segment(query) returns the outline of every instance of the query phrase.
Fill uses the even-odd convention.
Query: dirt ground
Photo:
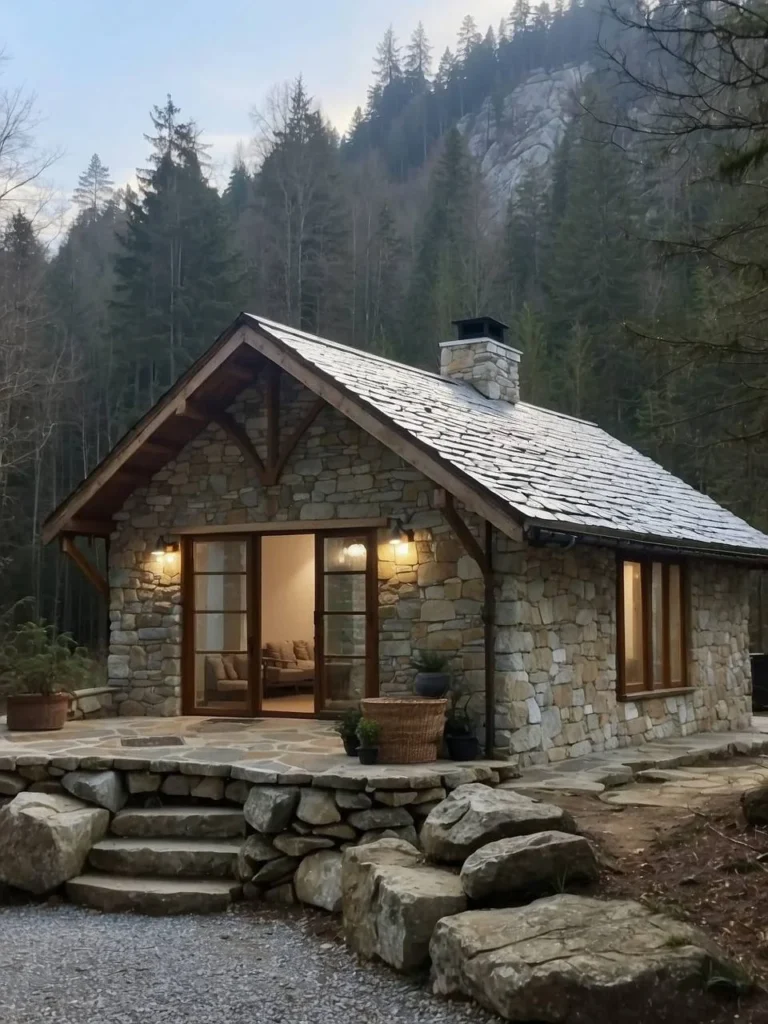
[[[706,796],[697,792],[691,800],[680,799],[676,806],[650,806],[643,803],[609,804],[595,795],[537,794],[570,810],[599,852],[602,872],[594,894],[614,898],[631,898],[701,927],[725,951],[740,965],[746,977],[754,982],[753,992],[747,997],[733,996],[718,1000],[712,1018],[699,1024],[768,1024],[768,830],[748,827],[740,813],[740,787]],[[627,801],[648,799],[658,789],[636,783],[621,790]]]

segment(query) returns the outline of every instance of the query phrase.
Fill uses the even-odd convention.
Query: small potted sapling
[[[447,657],[439,652],[426,650],[417,652],[412,659],[412,664],[417,670],[414,682],[414,689],[417,696],[424,698],[438,699],[444,697],[450,685],[450,674],[447,670],[449,662]]]
[[[361,764],[370,765],[376,764],[378,760],[378,742],[381,730],[380,724],[372,719],[361,717],[357,727],[357,735],[359,742],[357,753]]]
[[[479,751],[479,743],[474,731],[467,709],[471,695],[466,695],[463,702],[458,693],[454,692],[451,697],[451,703],[446,715],[446,721],[444,735],[450,758],[455,761],[471,761],[477,758]]]
[[[357,756],[359,743],[357,733],[357,728],[362,716],[361,711],[356,707],[352,707],[344,710],[340,718],[335,724],[335,730],[341,738],[347,755],[353,757]]]
[[[53,625],[40,621],[20,624],[0,642],[0,683],[6,684],[9,694],[7,700],[7,728],[14,731],[60,730],[66,722],[72,691],[86,685],[93,676],[94,665],[84,649],[78,646],[70,634],[58,632]]]

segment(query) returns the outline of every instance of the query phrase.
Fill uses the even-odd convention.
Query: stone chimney
[[[457,328],[458,340],[441,343],[441,375],[456,380],[464,381],[475,387],[481,394],[490,399],[500,399],[514,405],[519,399],[519,364],[521,352],[505,344],[507,325],[490,317],[479,317],[453,321]]]

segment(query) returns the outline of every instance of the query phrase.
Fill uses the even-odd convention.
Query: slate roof
[[[631,538],[647,542],[712,547],[730,552],[768,556],[768,536],[595,425],[522,402],[512,406],[503,401],[487,400],[469,385],[291,329],[253,315],[243,317],[346,388],[357,399],[380,413],[511,507],[529,525]]]

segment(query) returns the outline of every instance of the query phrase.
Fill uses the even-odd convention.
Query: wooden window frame
[[[619,554],[616,561],[617,573],[617,698],[622,701],[668,696],[691,691],[689,664],[690,638],[690,608],[687,567],[684,560],[668,557]],[[643,672],[644,676],[642,689],[632,689],[626,682],[624,611],[625,600],[624,581],[624,567],[627,562],[641,565]],[[681,680],[671,683],[670,608],[669,568],[672,564],[678,566],[680,577]],[[659,684],[653,679],[652,578],[654,564],[662,565],[662,651],[663,681]]]

